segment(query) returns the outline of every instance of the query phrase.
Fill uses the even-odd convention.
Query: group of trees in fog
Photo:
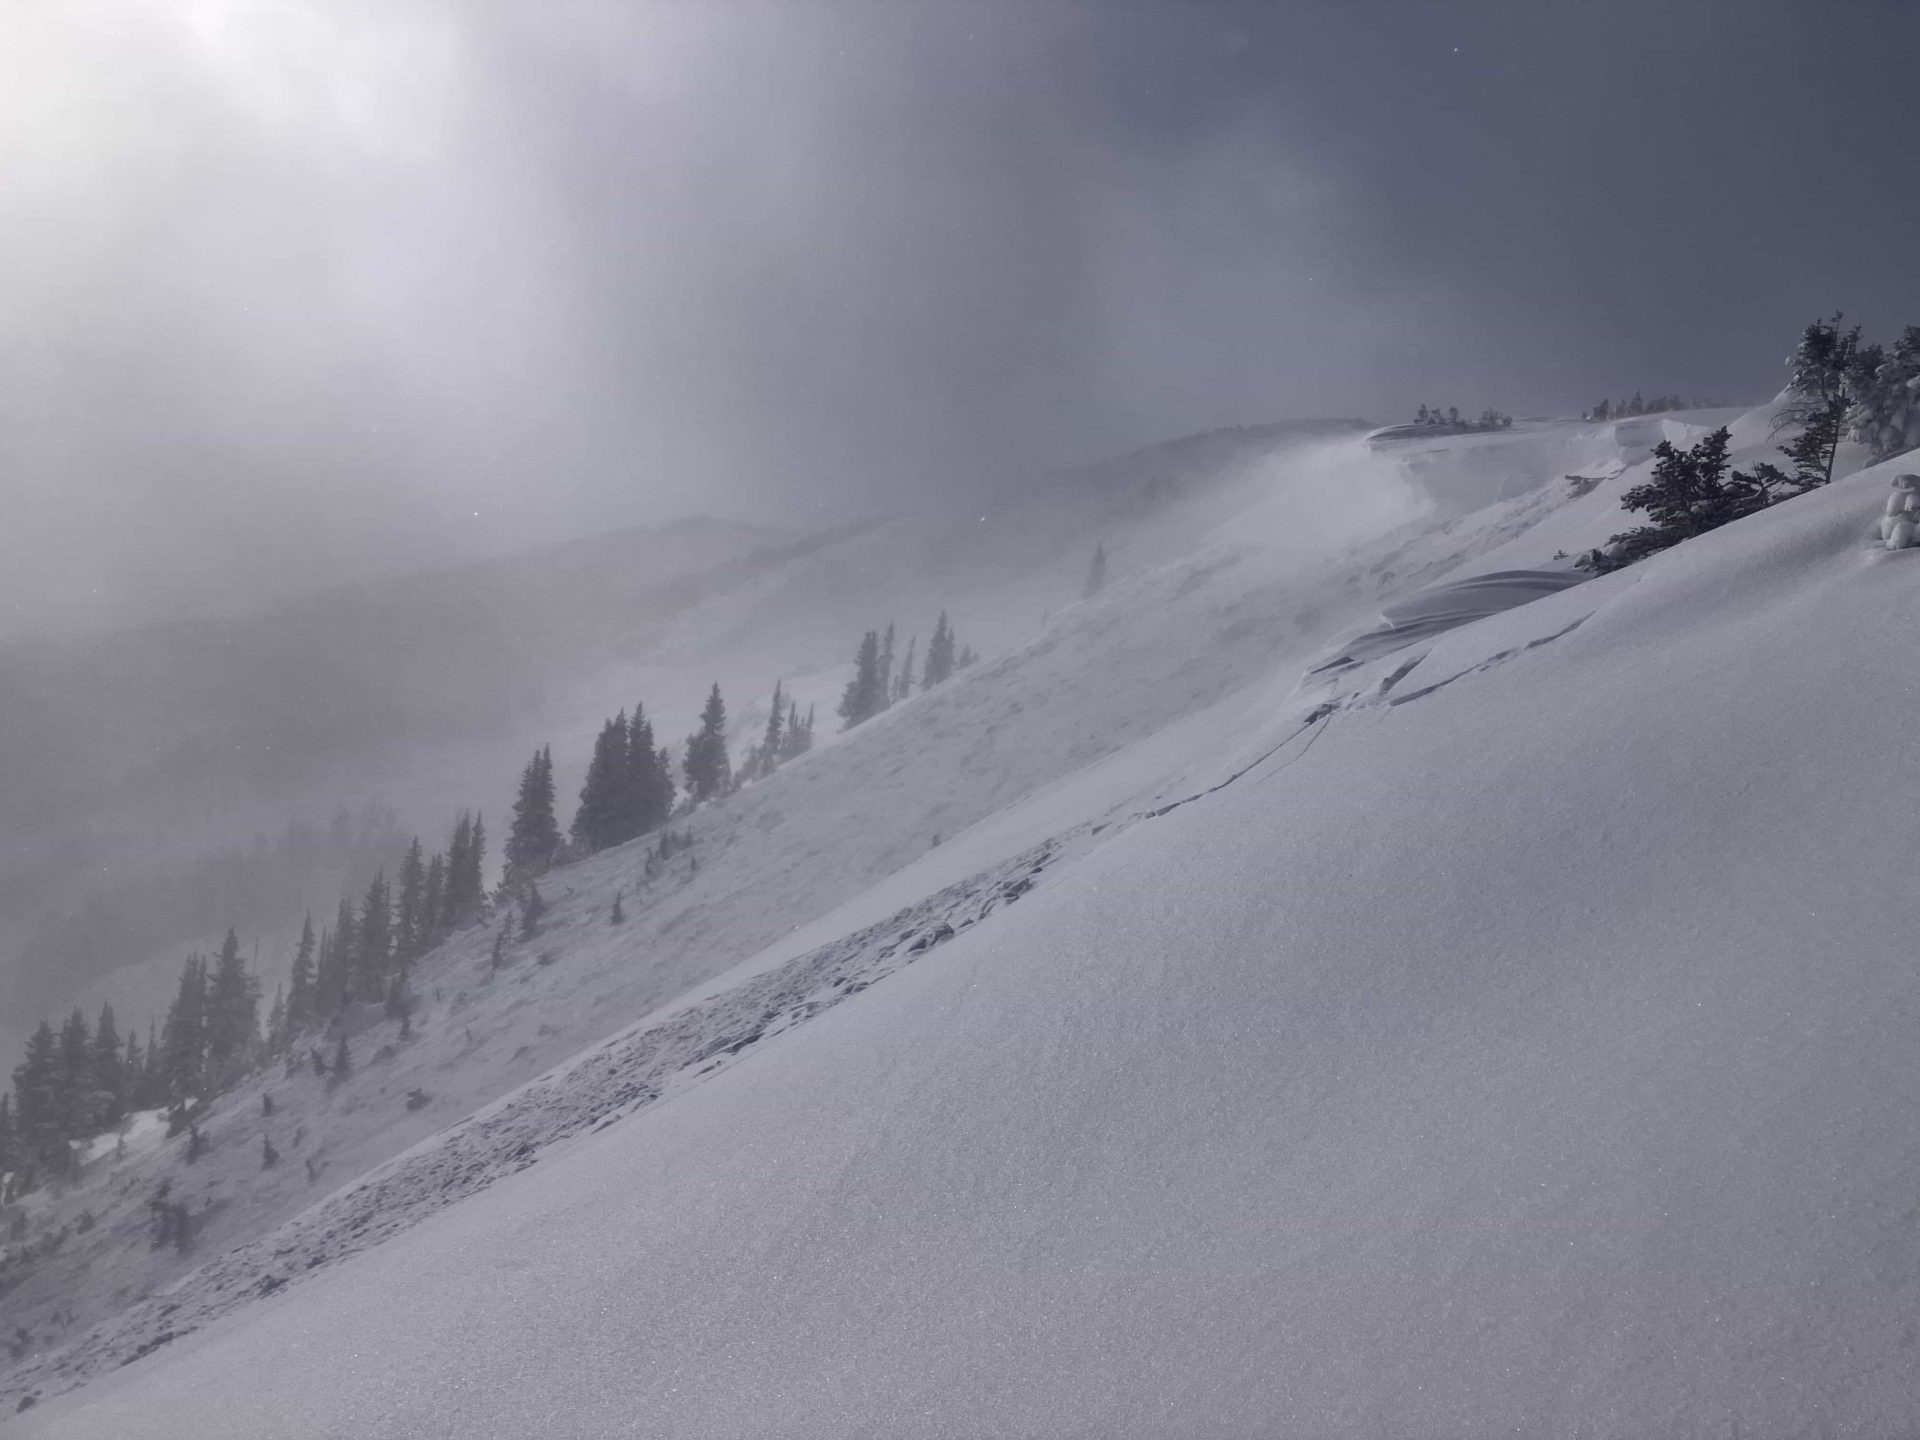
[[[403,854],[394,883],[378,870],[359,900],[343,895],[333,924],[316,931],[310,914],[303,923],[288,982],[278,991],[262,1024],[260,983],[242,954],[237,931],[229,927],[217,956],[188,955],[163,1023],[149,1022],[145,1045],[132,1028],[121,1038],[109,1004],[91,1026],[77,1008],[59,1029],[45,1019],[31,1036],[8,1093],[0,1093],[0,1175],[11,1174],[16,1192],[72,1171],[75,1143],[108,1132],[134,1111],[166,1108],[170,1133],[178,1134],[216,1096],[268,1061],[291,1055],[299,1038],[321,1028],[351,1001],[385,1003],[390,1013],[404,1014],[409,970],[419,957],[485,911],[485,826],[478,814],[460,813],[446,849],[429,857],[416,836]]]
[[[60,918],[25,940],[15,958],[15,978],[6,995],[13,1003],[33,1005],[36,996],[66,990],[163,950],[233,925],[244,931],[278,925],[342,884],[358,888],[380,867],[394,863],[408,838],[389,809],[370,803],[353,813],[341,810],[324,826],[295,819],[276,834],[256,836],[249,844],[223,847],[178,866],[156,866],[144,872],[121,866],[92,881],[61,908]]]
[[[1623,509],[1647,515],[1649,523],[1612,536],[1606,545],[1578,557],[1579,567],[1598,574],[1612,571],[1764,508],[1831,483],[1840,442],[1850,436],[1864,444],[1875,461],[1920,446],[1920,327],[1909,326],[1890,352],[1862,340],[1859,326],[1843,329],[1839,314],[1807,325],[1788,363],[1790,374],[1784,405],[1773,415],[1775,433],[1796,432],[1778,451],[1792,464],[1790,472],[1771,461],[1759,462],[1746,471],[1730,469],[1730,431],[1723,426],[1684,451],[1665,440],[1655,448],[1652,478],[1622,495]]]
[[[806,753],[813,747],[814,713],[812,705],[803,717],[795,701],[785,693],[782,683],[777,680],[769,708],[768,719],[760,740],[749,747],[737,772],[737,778],[742,781],[764,778],[785,762]]]
[[[1700,399],[1688,400],[1677,394],[1659,395],[1647,400],[1637,390],[1630,398],[1622,400],[1603,399],[1582,416],[1586,420],[1599,421],[1691,409],[1709,408],[1710,402]]]
[[[715,683],[677,766],[641,705],[603,722],[567,833],[560,828],[551,747],[541,746],[522,769],[504,849],[502,877],[493,898],[485,886],[487,831],[479,813],[461,812],[445,849],[430,855],[414,836],[392,872],[380,864],[361,892],[342,895],[331,925],[304,919],[288,977],[263,1016],[261,986],[230,926],[217,956],[188,955],[163,1023],[149,1021],[145,1043],[132,1031],[121,1037],[110,1005],[90,1024],[77,1009],[60,1028],[43,1020],[0,1100],[0,1175],[11,1174],[16,1191],[72,1171],[77,1142],[108,1132],[136,1110],[166,1109],[170,1134],[190,1129],[209,1101],[267,1062],[285,1059],[340,1078],[353,1064],[343,1032],[328,1063],[321,1048],[300,1046],[352,1003],[382,1004],[405,1024],[411,968],[430,949],[486,913],[491,898],[519,901],[522,934],[532,934],[545,903],[535,882],[554,866],[659,831],[663,838],[648,870],[686,844],[664,828],[670,818],[769,775],[813,746],[815,720],[776,681],[765,727],[735,768],[729,755],[726,700]],[[894,626],[864,636],[840,711],[847,729],[976,661],[942,611],[922,660],[916,636],[897,659]],[[345,831],[354,842],[376,833],[390,847],[395,833],[388,815],[384,826]],[[290,830],[287,848],[307,848],[307,832]],[[1097,553],[1090,591],[1104,578],[1104,554]]]
[[[855,673],[846,686],[838,708],[843,731],[850,730],[908,698],[915,690],[917,635],[911,638],[904,654],[896,665],[895,626],[890,621],[884,633],[870,629],[863,637],[855,653]],[[945,682],[958,670],[974,664],[978,657],[971,646],[960,646],[947,614],[943,609],[938,618],[916,683],[923,692]]]
[[[1421,404],[1416,412],[1415,423],[1422,426],[1447,427],[1481,430],[1495,430],[1510,427],[1514,418],[1487,406],[1478,418],[1470,420],[1462,416],[1457,407],[1448,407],[1443,411],[1440,407]]]

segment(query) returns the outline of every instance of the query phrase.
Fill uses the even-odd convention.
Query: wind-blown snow
[[[1186,767],[1202,779],[1280,747],[1224,788],[1105,832],[1017,904],[728,1066],[355,1258],[20,1419],[21,1435],[247,1435],[1096,1436],[1909,1434],[1920,1384],[1920,989],[1908,912],[1920,763],[1902,742],[1920,683],[1904,655],[1920,613],[1920,558],[1871,541],[1890,470],[1883,466],[1643,562],[1300,687]],[[1537,501],[1521,497],[1464,536],[1418,539],[1382,565],[1425,583],[1422,545],[1538,567]],[[1142,582],[1141,615],[1171,593]],[[1579,535],[1619,518],[1596,506]]]

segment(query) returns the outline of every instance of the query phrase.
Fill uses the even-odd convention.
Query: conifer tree
[[[148,1034],[144,1059],[142,1085],[142,1109],[151,1109],[165,1104],[164,1049],[158,1038],[156,1022],[150,1013]]]
[[[91,1122],[96,1130],[117,1126],[124,1115],[128,1098],[128,1084],[123,1064],[121,1042],[111,1004],[102,1004],[91,1041],[90,1078],[96,1100]]]
[[[1770,477],[1780,473],[1773,466],[1762,466],[1754,476],[1737,471],[1727,474],[1730,432],[1724,425],[1685,451],[1677,450],[1670,441],[1662,441],[1654,450],[1656,461],[1650,481],[1627,490],[1621,498],[1624,510],[1645,512],[1653,523],[1611,537],[1606,547],[1588,552],[1575,562],[1578,567],[1598,574],[1620,569],[1646,556],[1766,507],[1779,497],[1772,493]]]
[[[675,794],[671,757],[665,746],[657,746],[652,725],[640,705],[636,704],[628,729],[629,750],[626,774],[630,793],[627,802],[627,828],[622,839],[630,839],[650,832],[666,822],[673,810]]]
[[[846,686],[838,711],[843,721],[842,732],[850,730],[878,713],[882,707],[883,683],[880,666],[881,654],[879,637],[876,631],[869,630],[864,635],[856,655],[855,673]]]
[[[756,757],[755,773],[762,776],[771,774],[778,765],[783,755],[785,740],[786,702],[782,681],[777,679],[770,705],[768,721]]]
[[[310,910],[305,916],[288,983],[282,1041],[306,1030],[314,1018],[316,940]]]
[[[1084,588],[1084,598],[1091,598],[1099,593],[1105,586],[1107,574],[1107,562],[1103,543],[1097,543],[1090,565]]]
[[[421,904],[422,914],[421,919],[423,950],[430,949],[444,939],[443,922],[445,895],[446,865],[443,854],[435,853],[428,862]]]
[[[134,1029],[130,1026],[126,1035],[122,1065],[123,1087],[123,1110],[128,1111],[148,1108],[147,1071],[146,1058]]]
[[[1816,320],[1807,326],[1790,361],[1789,401],[1774,417],[1774,432],[1796,425],[1802,428],[1799,436],[1782,450],[1795,464],[1794,480],[1803,490],[1830,483],[1838,445],[1844,434],[1847,415],[1853,406],[1856,377],[1863,371],[1877,368],[1877,353],[1863,365],[1865,352],[1878,347],[1862,347],[1860,328],[1840,329],[1841,315],[1838,311],[1827,321]]]
[[[347,1037],[343,1032],[338,1040],[330,1069],[332,1083],[342,1082],[351,1075],[353,1070],[353,1062]]]
[[[447,932],[460,928],[478,918],[485,905],[484,880],[485,830],[483,817],[462,812],[457,821],[446,864],[442,931]]]
[[[288,1038],[288,1017],[285,987],[277,984],[273,1001],[269,1011],[265,1041],[268,1056],[277,1057],[284,1053]]]
[[[539,749],[523,770],[506,847],[506,887],[515,890],[532,878],[547,871],[562,842],[554,812],[555,797],[550,747]]]
[[[546,912],[547,903],[539,891],[536,882],[529,882],[528,892],[522,906],[522,923],[521,936],[523,940],[531,937],[536,933],[538,924]]]
[[[596,741],[571,827],[572,840],[591,854],[625,840],[632,804],[630,729],[624,710],[615,718],[604,723]]]
[[[955,667],[955,637],[947,615],[944,609],[940,614],[928,649],[922,681],[922,690],[931,689],[950,677]]]
[[[383,872],[377,872],[362,903],[355,946],[356,976],[352,989],[358,999],[377,1002],[384,997],[393,967],[391,894]]]
[[[24,1169],[11,1107],[11,1095],[6,1092],[0,1092],[0,1177],[7,1176]],[[0,1187],[0,1204],[12,1198]]]
[[[726,746],[726,712],[719,686],[715,682],[703,710],[700,729],[688,738],[684,768],[689,798],[696,805],[724,794],[731,784],[731,768]]]
[[[895,624],[890,621],[884,635],[879,660],[876,711],[883,711],[892,705],[895,667]]]
[[[790,699],[782,744],[781,761],[788,760],[806,752],[810,745],[810,737],[797,709],[797,701]]]
[[[622,892],[616,891],[609,913],[609,919],[610,923],[617,926],[623,923],[626,918],[623,903]]]
[[[184,1107],[188,1101],[204,1093],[207,1016],[207,984],[206,961],[196,954],[186,959],[174,1001],[169,1009],[161,1035],[163,1102],[173,1107]]]
[[[423,849],[418,837],[413,837],[398,872],[399,888],[394,918],[394,966],[404,973],[428,948],[426,898],[427,869]]]
[[[911,638],[902,663],[893,683],[892,699],[893,703],[898,703],[910,697],[913,691],[916,659],[917,634]]]
[[[53,1176],[65,1175],[71,1159],[60,1082],[59,1040],[49,1021],[43,1019],[28,1041],[23,1060],[12,1073],[12,1092],[15,1098],[15,1127],[19,1149],[25,1170]]]
[[[472,818],[463,810],[457,819],[447,853],[445,888],[441,921],[441,930],[450,932],[463,924],[458,895],[472,843]]]
[[[90,1031],[83,1012],[77,1007],[70,1012],[59,1034],[59,1054],[58,1087],[64,1139],[78,1139],[93,1133],[93,1113],[97,1103],[92,1080],[92,1052]]]
[[[965,669],[976,663],[978,656],[971,645],[966,645],[962,650],[956,664],[956,669]]]
[[[258,987],[245,968],[236,931],[229,928],[207,988],[205,1037],[208,1081],[214,1089],[223,1089],[232,1081],[258,1036]]]
[[[308,1022],[313,1025],[324,1024],[337,1012],[344,999],[346,979],[344,960],[333,928],[323,928],[318,942],[312,1005]],[[341,919],[336,914],[336,929]]]

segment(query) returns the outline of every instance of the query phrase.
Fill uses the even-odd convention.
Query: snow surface
[[[1906,907],[1920,766],[1899,735],[1920,683],[1899,663],[1920,612],[1916,557],[1869,540],[1892,467],[1880,467],[1642,563],[1302,685],[1299,659],[1219,680],[1178,774],[1211,793],[1087,827],[1016,907],[998,907],[865,988],[452,1206],[15,1421],[19,1435],[673,1436],[1910,1434],[1920,1388],[1919,986]],[[1596,544],[1638,466],[1622,454],[1618,473],[1578,500],[1541,489],[1367,552],[1361,586],[1544,564],[1543,545]],[[1071,622],[1138,665],[1194,620],[1181,585],[1242,575],[1250,557],[1215,554],[1138,579]],[[1059,682],[1040,645],[923,732],[901,710],[818,757],[879,755]],[[663,1023],[697,1027],[734,993],[780,994],[804,958],[761,969]],[[1086,781],[1100,806],[1171,760],[1140,711],[1129,783]],[[1237,579],[1199,611],[1225,627],[1287,591]],[[645,1026],[542,1083],[557,1097],[642,1041]],[[745,805],[710,834],[751,830]],[[580,866],[582,903],[607,884]]]

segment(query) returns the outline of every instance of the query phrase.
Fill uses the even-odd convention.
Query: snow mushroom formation
[[[1920,474],[1902,473],[1892,477],[1891,491],[1877,531],[1888,549],[1898,550],[1912,547],[1915,543],[1916,523],[1920,521]]]

